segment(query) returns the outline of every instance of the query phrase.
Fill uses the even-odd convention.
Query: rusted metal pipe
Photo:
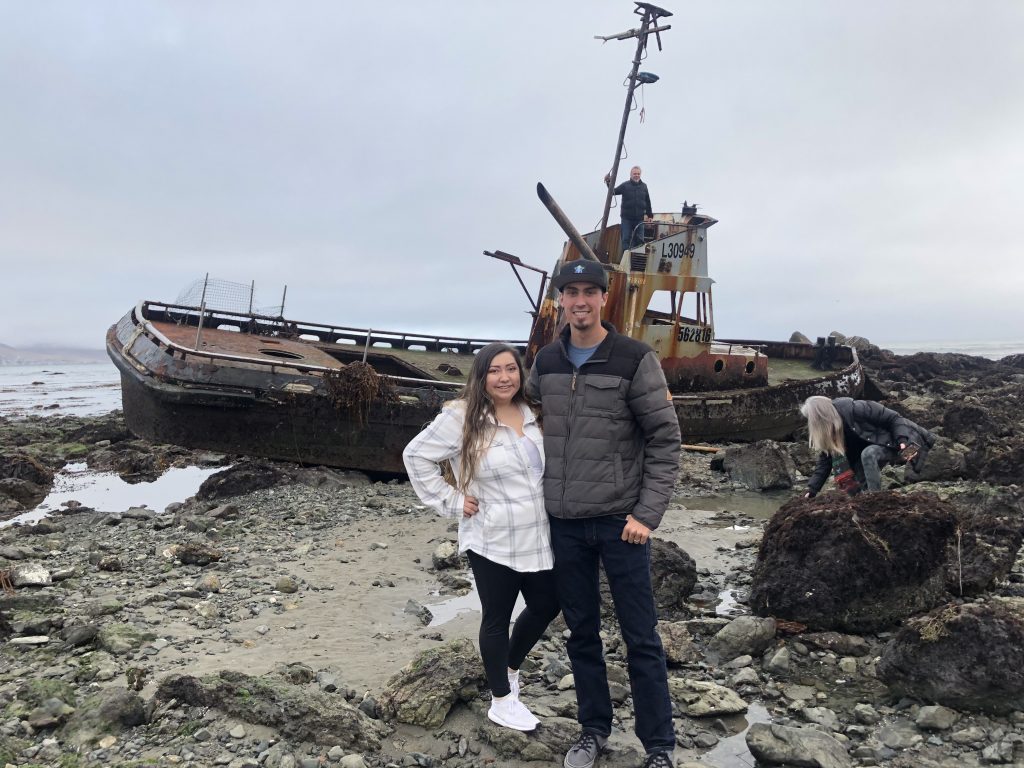
[[[600,263],[600,261],[572,223],[547,191],[543,184],[538,181],[537,192],[539,198],[568,237],[571,242],[576,246],[583,258]]]
[[[204,280],[203,290],[201,298],[200,311],[194,347],[198,352],[202,330],[205,317],[205,299],[209,277],[209,273],[206,273]]]
[[[637,46],[630,73],[628,77],[628,85],[625,105],[621,121],[612,169],[609,173],[608,189],[602,215],[599,240],[601,243],[606,228],[615,186],[628,120],[632,105],[642,53],[646,45],[647,39],[647,33],[650,21],[650,12],[645,12],[637,38]]]

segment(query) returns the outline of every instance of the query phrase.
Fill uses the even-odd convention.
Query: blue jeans
[[[621,246],[623,251],[643,243],[645,231],[643,218],[635,220],[623,217],[621,220]]]
[[[635,718],[635,731],[647,752],[674,749],[675,741],[664,651],[656,629],[657,617],[650,575],[649,544],[639,545],[621,541],[621,534],[626,522],[625,516],[615,515],[587,519],[567,520],[550,517],[551,536],[555,559],[555,577],[564,617],[572,634],[566,646],[573,670],[578,707],[578,720],[584,729],[606,737],[610,734],[613,712],[600,633],[601,609],[599,586],[599,568],[603,565],[607,577],[622,635],[627,648],[627,661]]]
[[[854,466],[855,473],[859,475],[867,491],[879,491],[881,487],[881,470],[885,465],[893,462],[897,455],[895,451],[880,445],[872,444],[864,448],[859,457],[860,473],[855,472],[859,467]]]

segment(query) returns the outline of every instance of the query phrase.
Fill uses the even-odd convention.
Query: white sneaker
[[[497,724],[520,731],[530,731],[536,728],[540,721],[514,696],[510,695],[503,698],[493,698],[488,713],[488,718]]]
[[[519,698],[520,689],[519,670],[508,672],[508,680],[511,691],[511,695],[516,698]]]

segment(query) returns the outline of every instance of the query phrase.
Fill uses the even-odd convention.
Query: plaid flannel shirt
[[[487,559],[521,572],[547,570],[553,567],[548,517],[545,511],[543,493],[543,475],[530,468],[528,455],[514,429],[498,423],[493,440],[481,456],[476,476],[467,491],[479,500],[479,511],[471,517],[463,517],[464,494],[444,481],[438,463],[450,459],[455,477],[460,477],[459,456],[465,412],[463,402],[457,401],[443,409],[433,422],[408,444],[403,453],[403,459],[414,490],[425,504],[444,516],[459,517],[459,551],[472,550]],[[528,407],[522,405],[524,417],[523,434],[535,444],[543,462],[543,438],[534,415]]]

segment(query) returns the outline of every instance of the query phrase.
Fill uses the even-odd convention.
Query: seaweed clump
[[[367,363],[357,361],[348,364],[334,371],[327,372],[324,377],[328,396],[335,408],[356,417],[362,425],[366,421],[372,404],[386,405],[398,403],[398,396],[394,386],[389,380],[381,376]]]

